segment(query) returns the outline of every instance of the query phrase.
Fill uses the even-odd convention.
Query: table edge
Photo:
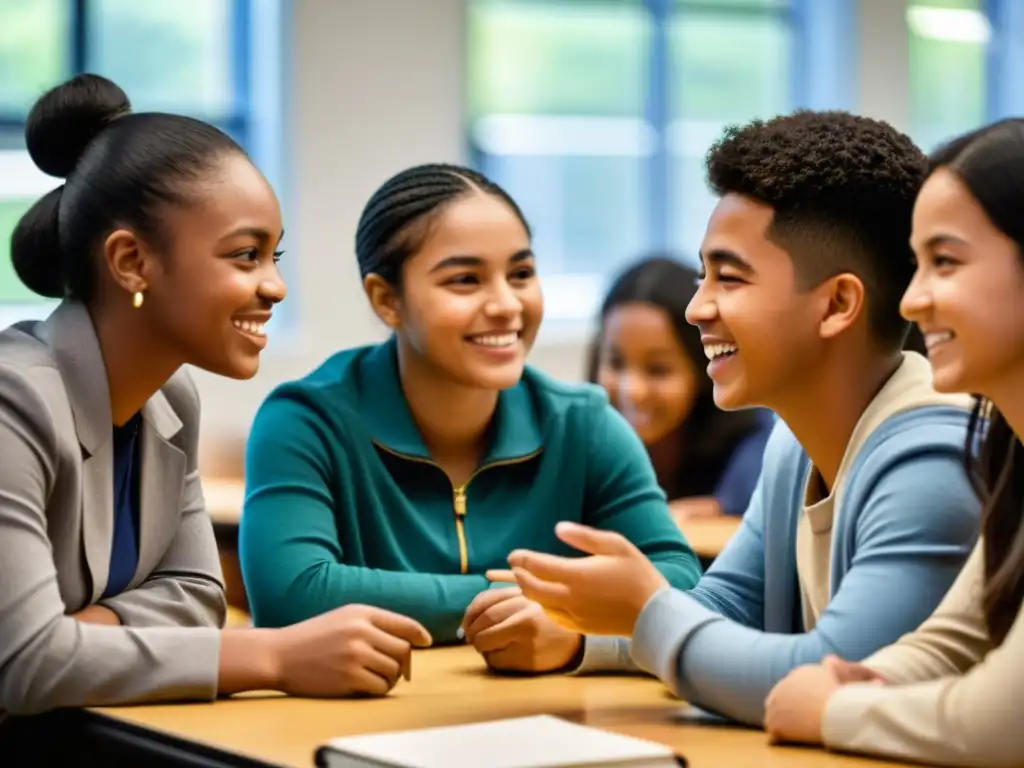
[[[155,727],[136,724],[119,717],[114,713],[87,709],[79,711],[83,719],[81,724],[87,735],[111,742],[172,761],[176,765],[192,768],[291,768],[285,764],[267,761],[249,754],[244,754],[217,747],[207,743],[181,737]]]

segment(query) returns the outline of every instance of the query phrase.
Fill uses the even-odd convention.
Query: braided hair
[[[493,195],[509,206],[529,234],[530,229],[518,205],[499,185],[475,171],[461,166],[449,164],[424,164],[407,169],[390,178],[374,193],[364,208],[356,230],[355,247],[361,278],[374,273],[396,288],[401,288],[402,269],[407,259],[421,247],[432,224],[448,205],[475,192]]]

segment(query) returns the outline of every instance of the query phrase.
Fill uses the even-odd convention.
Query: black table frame
[[[123,721],[116,717],[87,710],[62,710],[34,717],[7,719],[0,728],[0,764],[7,766],[58,766],[99,765],[105,768],[123,768],[142,766],[150,768],[280,768],[279,764],[270,763]]]

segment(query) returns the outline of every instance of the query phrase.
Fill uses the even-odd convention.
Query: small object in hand
[[[460,641],[465,639],[465,631],[463,627],[459,627],[456,632],[456,636]]]

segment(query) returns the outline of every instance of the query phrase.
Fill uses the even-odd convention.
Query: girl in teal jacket
[[[558,521],[570,520],[621,533],[645,553],[674,587],[687,590],[700,578],[698,560],[672,520],[642,443],[596,385],[563,383],[524,365],[543,316],[543,300],[528,226],[514,201],[499,187],[473,171],[456,166],[430,165],[405,170],[384,184],[367,203],[356,234],[356,253],[366,295],[374,312],[393,333],[386,343],[341,351],[304,378],[278,387],[259,410],[247,445],[246,498],[240,536],[242,569],[255,622],[262,626],[283,626],[346,604],[366,602],[422,621],[437,642],[466,636],[495,668],[538,672],[592,665],[607,640],[589,641],[558,626],[514,587],[491,588],[485,571],[504,567],[510,551],[523,547],[570,555],[553,531]]]

